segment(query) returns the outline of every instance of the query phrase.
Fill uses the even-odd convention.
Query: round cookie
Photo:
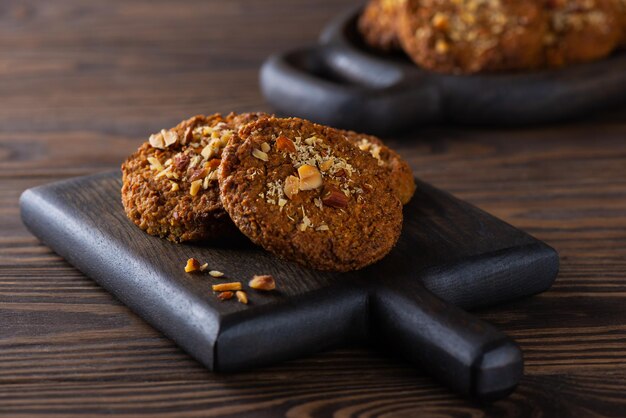
[[[548,31],[545,38],[546,50],[546,62],[549,67],[557,67],[596,60],[607,56],[619,45],[622,33],[618,4],[613,0],[544,0],[548,21]]]
[[[239,234],[221,204],[217,182],[217,171],[222,151],[229,139],[240,126],[266,114],[231,114],[224,118],[218,114],[207,116],[198,115],[182,122],[174,128],[156,133],[122,164],[123,177],[122,200],[127,216],[138,226],[149,234],[164,237],[175,242],[207,240]]]
[[[397,24],[397,17],[401,8],[406,0],[370,0],[359,17],[358,24],[358,28],[366,44],[376,49],[388,52],[400,49],[400,43],[396,32]]]
[[[404,50],[416,64],[423,68],[435,71],[449,73],[473,73],[491,71],[539,68],[543,62],[543,46],[547,23],[541,6],[533,1],[501,0],[407,0],[398,17],[398,35]]]
[[[411,200],[416,188],[413,172],[407,162],[396,152],[384,145],[383,141],[376,137],[371,135],[362,134],[352,131],[342,131],[348,140],[359,147],[362,151],[367,152],[372,155],[383,168],[387,171],[391,187],[404,206]]]
[[[224,151],[219,171],[219,182],[223,205],[239,229],[254,242],[282,258],[295,261],[309,267],[321,270],[346,271],[358,269],[375,262],[387,254],[398,240],[402,224],[402,206],[389,184],[386,173],[373,157],[361,151],[346,139],[343,132],[296,118],[265,118],[245,126],[232,138]]]

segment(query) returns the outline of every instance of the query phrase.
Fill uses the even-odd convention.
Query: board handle
[[[417,285],[402,291],[392,288],[384,288],[377,291],[372,301],[372,326],[373,340],[387,349],[399,352],[406,358],[428,371],[432,376],[457,392],[484,402],[490,402],[501,398],[513,391],[523,374],[523,357],[521,351],[515,342],[489,324],[438,298],[422,286]]]
[[[375,134],[387,134],[408,129],[418,124],[435,119],[439,113],[439,93],[435,86],[425,82],[421,84],[413,80],[410,86],[403,81],[403,77],[395,78],[387,76],[384,85],[375,85],[355,84],[344,79],[327,65],[326,59],[329,52],[322,45],[271,56],[263,65],[260,72],[260,83],[263,94],[269,103],[281,114],[301,117],[338,128],[353,129]]]

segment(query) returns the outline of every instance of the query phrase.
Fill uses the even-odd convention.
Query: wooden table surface
[[[410,162],[417,176],[465,199],[548,242],[561,253],[561,273],[552,289],[541,295],[476,312],[518,341],[526,356],[526,374],[516,392],[507,399],[482,407],[455,396],[409,364],[363,347],[343,347],[314,356],[244,373],[224,375],[210,373],[89,279],[41,244],[19,221],[18,198],[23,189],[56,180],[113,169],[151,133],[194,114],[221,111],[268,110],[257,87],[257,68],[269,53],[312,43],[325,22],[355,1],[313,0],[80,1],[76,0],[34,1],[2,0],[0,12],[0,416],[70,415],[169,416],[409,417],[414,416],[622,416],[626,415],[626,119],[625,110],[571,123],[514,130],[432,127],[389,140]]]

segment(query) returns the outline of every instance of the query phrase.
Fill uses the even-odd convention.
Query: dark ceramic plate
[[[358,11],[352,11],[331,22],[322,35],[318,45],[272,56],[262,66],[260,78],[261,88],[267,100],[280,113],[303,117],[320,123],[372,133],[385,134],[408,129],[428,123],[441,122],[482,125],[517,126],[566,120],[626,105],[626,53],[621,52],[600,61],[558,69],[527,72],[474,75],[450,75],[431,72],[418,68],[405,55],[382,55],[364,45],[356,28]]]

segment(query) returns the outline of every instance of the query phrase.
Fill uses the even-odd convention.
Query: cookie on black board
[[[402,205],[390,187],[386,172],[372,156],[360,150],[346,139],[343,132],[296,118],[265,118],[245,126],[230,141],[223,154],[219,172],[219,180],[222,202],[237,227],[254,242],[280,257],[320,270],[345,271],[358,269],[375,262],[385,256],[398,240],[402,224]]]
[[[175,242],[210,240],[238,233],[221,204],[217,182],[217,173],[222,151],[229,139],[242,125],[268,115],[252,113],[239,115],[233,113],[225,117],[219,114],[208,116],[199,115],[182,122],[175,127],[155,134],[122,164],[123,177],[122,200],[127,216],[138,226],[149,234],[164,237]]]

